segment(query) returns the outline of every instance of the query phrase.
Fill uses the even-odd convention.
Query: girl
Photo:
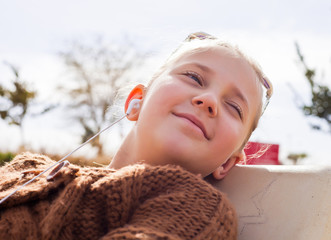
[[[271,85],[257,65],[236,48],[204,33],[196,33],[191,35],[170,57],[153,78],[149,86],[138,85],[130,93],[125,104],[125,112],[133,101],[140,101],[126,118],[136,122],[113,159],[108,169],[92,168],[81,168],[70,165],[65,168],[55,168],[47,178],[40,178],[13,196],[1,205],[0,232],[0,239],[18,238],[45,239],[229,239],[236,239],[237,229],[235,212],[225,195],[200,178],[211,174],[217,179],[223,179],[234,165],[245,158],[243,149],[252,132],[256,127],[263,110],[264,88],[267,103],[272,93]],[[44,168],[52,162],[47,157],[36,155],[26,154],[19,156],[0,170],[1,198],[5,197],[11,189],[29,179],[34,172]],[[25,169],[23,180],[17,177]]]

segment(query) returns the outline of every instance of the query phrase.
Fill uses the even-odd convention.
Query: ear
[[[133,99],[143,99],[145,92],[145,86],[141,84],[135,86],[128,96],[125,103],[125,113],[127,112],[128,108],[128,107],[130,103]],[[126,117],[131,121],[137,121],[139,116],[140,111],[140,107],[139,109],[135,109]]]
[[[218,180],[220,180],[224,178],[232,168],[233,167],[239,162],[245,158],[245,154],[243,150],[239,151],[241,152],[236,153],[227,160],[224,164],[220,166],[212,173],[214,178]]]

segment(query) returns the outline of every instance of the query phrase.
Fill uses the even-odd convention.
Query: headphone
[[[126,112],[126,116],[128,116],[131,112],[134,109],[138,110],[140,107],[141,99],[132,99],[129,104],[128,108]]]

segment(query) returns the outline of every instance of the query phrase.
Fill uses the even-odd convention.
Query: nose
[[[192,99],[192,103],[193,105],[202,109],[206,111],[210,117],[215,117],[217,114],[217,99],[213,94],[209,93],[205,93],[198,96],[196,96]]]

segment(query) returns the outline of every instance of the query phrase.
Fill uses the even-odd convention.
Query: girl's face
[[[160,75],[154,81],[147,91],[135,127],[138,149],[138,158],[150,164],[176,164],[194,173],[199,173],[205,177],[232,157],[238,158],[242,152],[241,146],[248,135],[261,105],[262,91],[254,71],[245,60],[231,56],[229,50],[223,47],[216,47],[207,51],[185,55],[173,63]]]

